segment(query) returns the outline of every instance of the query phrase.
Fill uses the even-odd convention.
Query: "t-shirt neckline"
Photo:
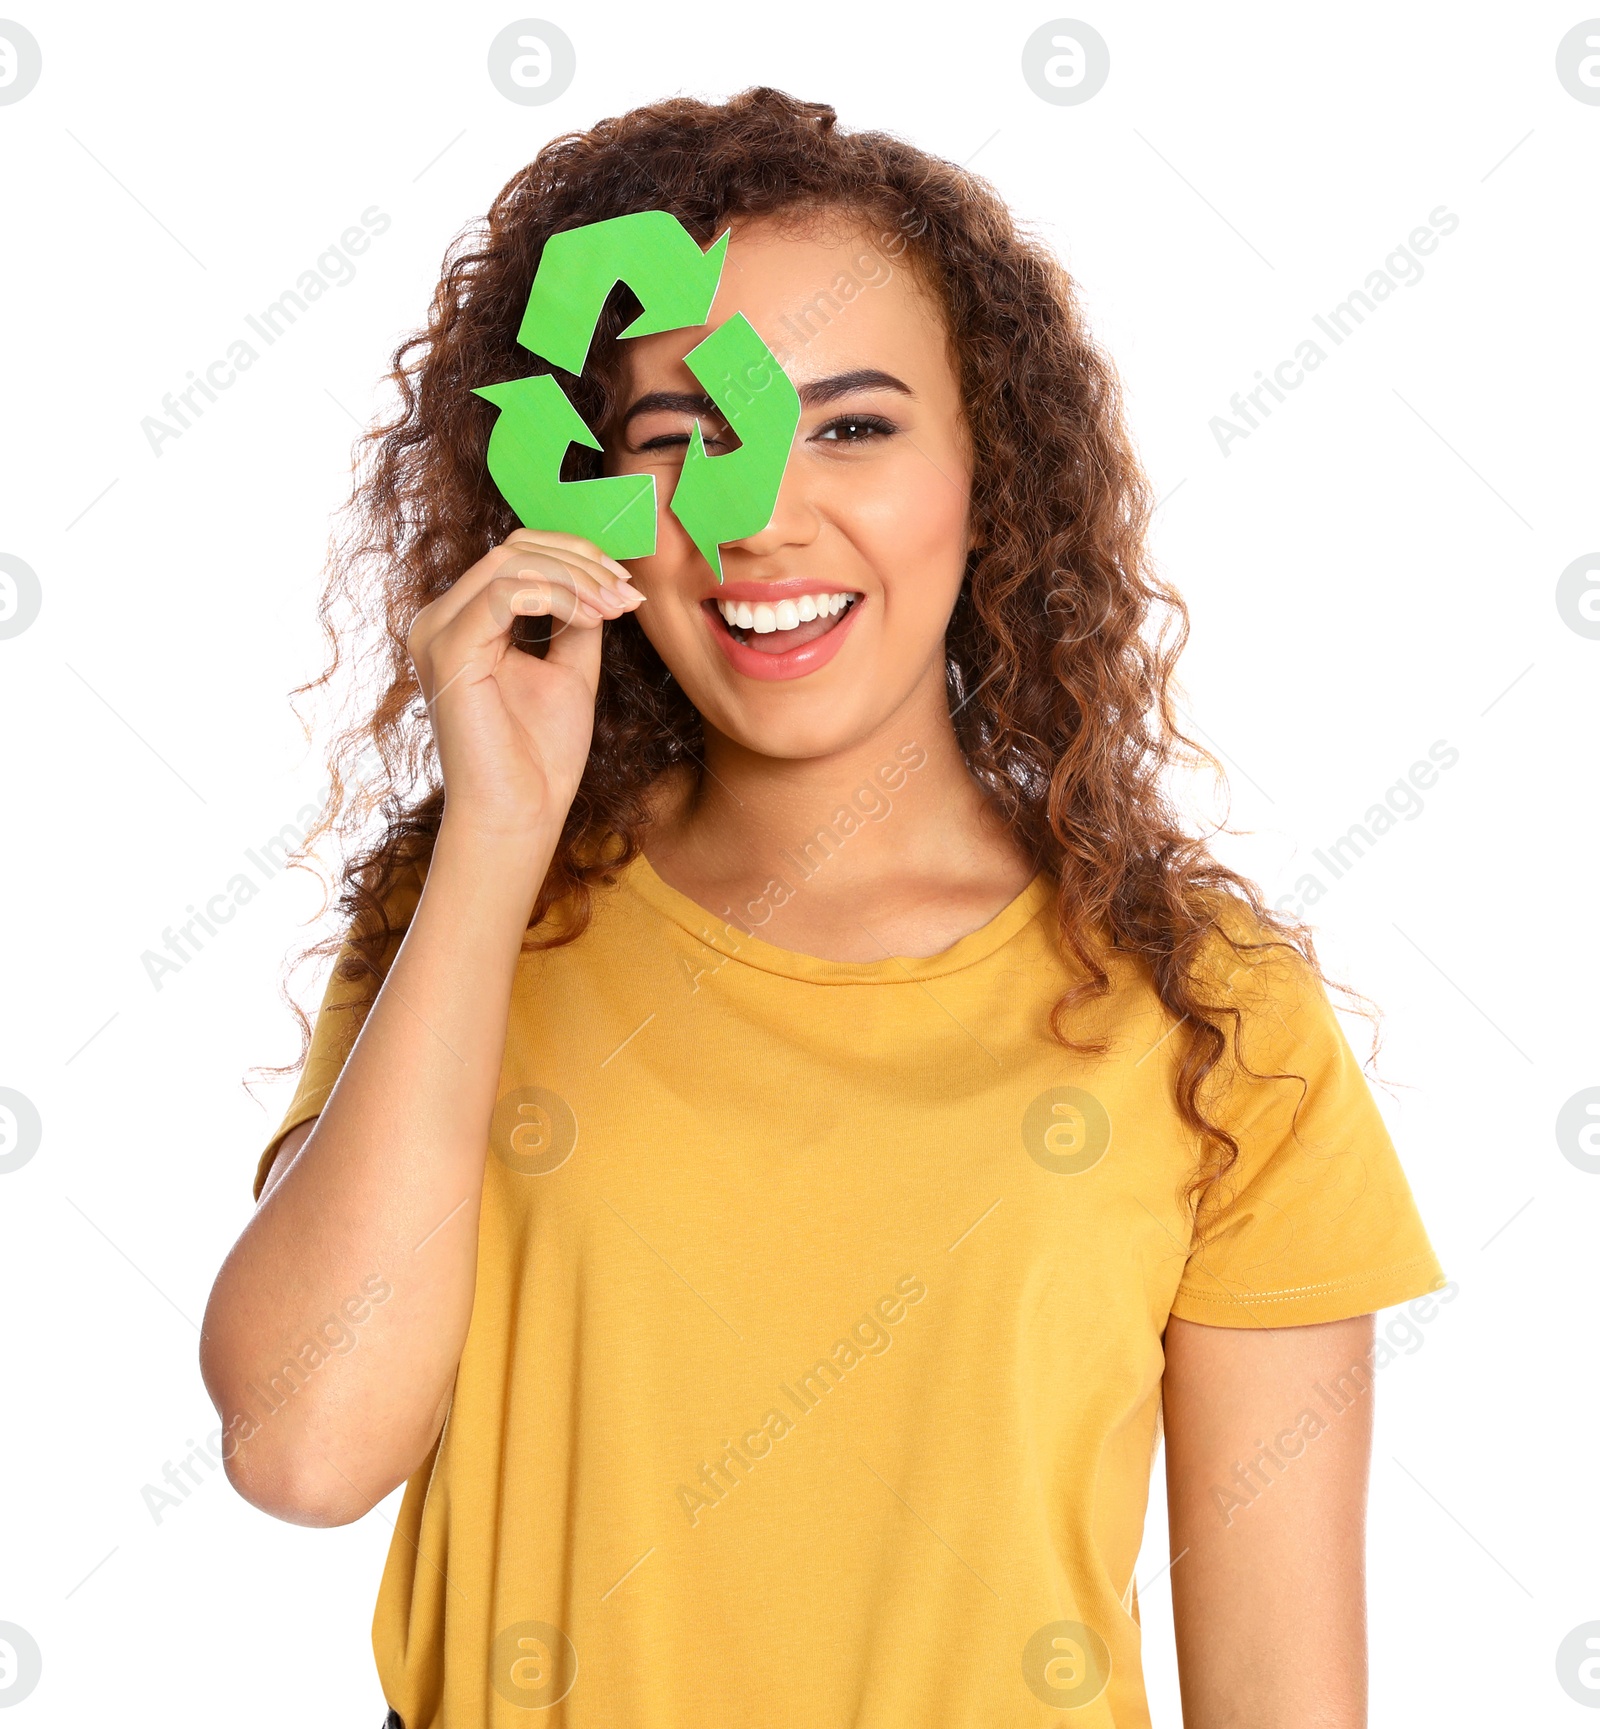
[[[865,961],[834,960],[784,949],[753,934],[666,883],[641,851],[617,873],[620,882],[660,913],[734,961],[789,978],[825,984],[907,983],[935,978],[967,968],[995,953],[1028,925],[1053,898],[1054,884],[1047,871],[1040,869],[1028,884],[986,923],[940,953],[929,956],[891,956]]]

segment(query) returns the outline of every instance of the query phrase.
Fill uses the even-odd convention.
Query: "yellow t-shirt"
[[[1114,991],[1073,1024],[1111,1039],[1105,1057],[1072,1056],[1050,1037],[1045,1015],[1071,978],[1054,937],[1053,885],[1042,875],[985,926],[938,956],[843,963],[791,953],[728,925],[664,882],[641,856],[596,890],[593,924],[577,941],[520,960],[482,1201],[475,1308],[441,1440],[408,1485],[375,1612],[374,1645],[385,1696],[409,1729],[497,1729],[537,1721],[580,1729],[981,1729],[1147,1725],[1134,1572],[1146,1512],[1168,1316],[1241,1328],[1324,1322],[1400,1303],[1444,1284],[1384,1124],[1321,987],[1301,962],[1218,963],[1245,1020],[1245,1057],[1307,1079],[1218,1083],[1241,1158],[1202,1204],[1198,1238],[1181,1194],[1199,1153],[1172,1100],[1181,1039],[1133,960],[1111,958]],[[300,1090],[275,1139],[322,1109],[355,1031],[351,1014],[323,1012]]]

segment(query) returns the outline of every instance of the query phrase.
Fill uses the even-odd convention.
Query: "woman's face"
[[[647,601],[634,616],[708,726],[762,756],[805,759],[845,749],[930,700],[945,704],[944,637],[969,552],[970,443],[943,318],[890,236],[883,243],[844,222],[801,236],[755,220],[735,223],[708,324],[619,343],[618,419],[605,433],[607,473],[648,473],[657,477],[657,549],[651,557],[626,561]],[[801,417],[771,523],[760,532],[722,546],[722,585],[668,506],[695,422],[713,459],[735,443],[683,356],[737,310],[776,354],[802,401]]]

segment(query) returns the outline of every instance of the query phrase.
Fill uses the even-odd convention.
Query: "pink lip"
[[[824,667],[838,652],[856,616],[866,602],[859,598],[832,629],[814,640],[777,656],[754,650],[731,636],[713,603],[701,603],[708,625],[724,654],[735,670],[755,680],[784,681],[803,677]],[[787,584],[744,584],[730,584],[731,598],[746,598],[741,589],[758,589],[762,592],[751,598],[775,595],[779,598],[790,598],[795,594],[837,592],[842,591],[815,588],[793,587]]]

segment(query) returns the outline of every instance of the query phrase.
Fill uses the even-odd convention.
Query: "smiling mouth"
[[[757,653],[780,655],[811,642],[833,631],[862,597],[854,591],[838,591],[832,593],[806,595],[773,603],[709,599],[703,603],[734,639]]]

